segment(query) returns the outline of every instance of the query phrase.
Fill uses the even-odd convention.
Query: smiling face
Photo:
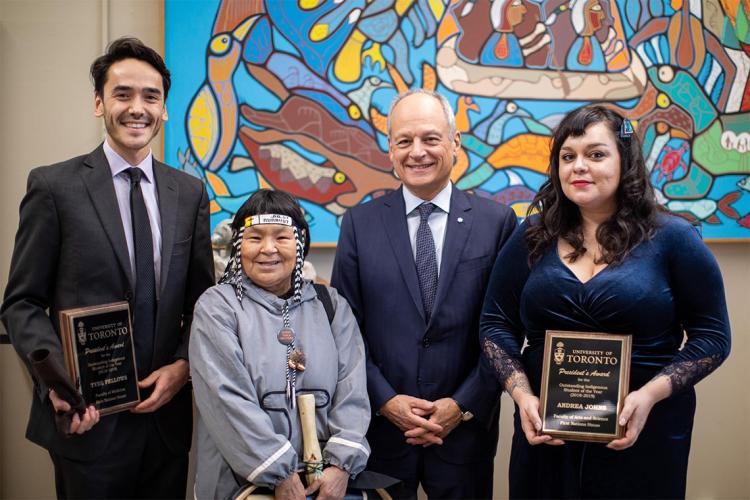
[[[619,186],[621,171],[620,158],[614,134],[604,121],[590,125],[586,130],[583,136],[577,137],[570,136],[564,141],[559,154],[559,178],[564,195],[579,207],[582,213],[588,212],[609,215],[613,214],[617,207],[617,191]]]
[[[278,296],[282,296],[290,290],[292,282],[291,278],[296,260],[296,243],[293,227],[277,224],[262,224],[245,228],[240,249],[240,257],[243,270],[253,283],[263,289]]]
[[[390,120],[391,126],[389,138],[389,156],[399,177],[407,188],[415,195],[424,200],[431,200],[448,184],[458,148],[460,147],[460,135],[457,131],[451,134],[448,122],[440,102],[433,97],[425,94],[413,94],[402,99],[391,112]]]
[[[157,70],[147,63],[136,59],[124,59],[111,65],[107,73],[107,77],[101,93],[95,95],[95,116],[103,118],[110,146],[131,165],[137,165],[148,155],[151,141],[161,127],[162,122],[167,120],[162,77]]]

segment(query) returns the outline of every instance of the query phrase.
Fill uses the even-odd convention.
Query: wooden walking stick
[[[317,436],[315,409],[315,395],[307,393],[296,396],[301,425],[303,444],[303,455],[302,459],[305,466],[305,475],[308,487],[323,475],[323,464],[321,451]]]

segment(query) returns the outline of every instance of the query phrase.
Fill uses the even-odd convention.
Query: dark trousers
[[[69,459],[50,452],[55,472],[56,492],[59,499],[90,498],[128,498],[151,499],[166,498],[185,499],[188,464],[188,453],[173,454],[166,446],[151,414],[135,414],[124,412],[116,416],[118,420],[116,430],[104,453],[95,460],[83,462]]]
[[[445,462],[430,447],[418,449],[404,457],[393,459],[383,459],[371,456],[368,465],[368,469],[401,479],[402,483],[387,489],[388,493],[395,499],[417,499],[417,488],[421,485],[429,499],[491,499],[493,488],[493,460],[462,464],[456,464]]]

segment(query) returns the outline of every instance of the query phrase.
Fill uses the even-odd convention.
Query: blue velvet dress
[[[492,272],[482,313],[480,329],[487,364],[498,371],[503,363],[520,361],[535,393],[539,394],[545,331],[549,329],[632,334],[632,358],[630,391],[638,389],[660,372],[669,375],[674,389],[673,396],[655,404],[635,445],[624,451],[609,450],[602,444],[569,441],[563,446],[529,445],[521,429],[517,410],[515,417],[509,476],[510,498],[679,498],[685,495],[686,476],[695,404],[694,384],[721,364],[730,350],[730,331],[722,279],[717,263],[692,226],[682,219],[665,214],[659,216],[657,232],[653,238],[635,247],[621,264],[609,266],[583,284],[562,261],[554,244],[530,270],[524,233],[529,224],[528,220],[516,230],[499,255]],[[688,337],[683,348],[683,329]]]

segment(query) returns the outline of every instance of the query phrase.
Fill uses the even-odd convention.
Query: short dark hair
[[[171,85],[171,75],[162,57],[153,49],[147,46],[139,39],[132,37],[122,37],[115,40],[108,45],[106,53],[95,59],[90,68],[90,75],[94,85],[95,93],[101,95],[106,81],[109,68],[115,63],[125,59],[137,59],[150,65],[161,75],[165,102]]]
[[[605,123],[614,136],[620,159],[620,181],[616,192],[617,202],[616,212],[598,228],[596,236],[603,250],[602,260],[609,264],[621,262],[630,250],[643,241],[652,237],[656,227],[656,214],[662,210],[657,203],[644,161],[640,142],[637,135],[621,136],[619,132],[625,118],[613,109],[600,105],[589,105],[577,109],[566,115],[555,130],[551,142],[549,177],[542,185],[529,208],[528,215],[538,211],[540,215],[538,222],[530,225],[525,234],[529,250],[529,261],[532,265],[540,259],[546,250],[561,237],[575,249],[567,257],[574,261],[586,252],[583,243],[580,213],[578,206],[567,198],[563,192],[559,176],[559,156],[561,148],[568,137],[579,137],[584,135],[587,128],[598,123]]]
[[[309,251],[310,245],[310,237],[309,226],[304,216],[304,212],[296,200],[286,192],[267,189],[260,189],[254,193],[250,197],[240,208],[235,215],[232,223],[232,227],[235,231],[239,231],[244,226],[246,218],[254,215],[269,214],[274,214],[285,215],[291,217],[295,226],[300,230],[304,232],[304,256],[306,257]]]

